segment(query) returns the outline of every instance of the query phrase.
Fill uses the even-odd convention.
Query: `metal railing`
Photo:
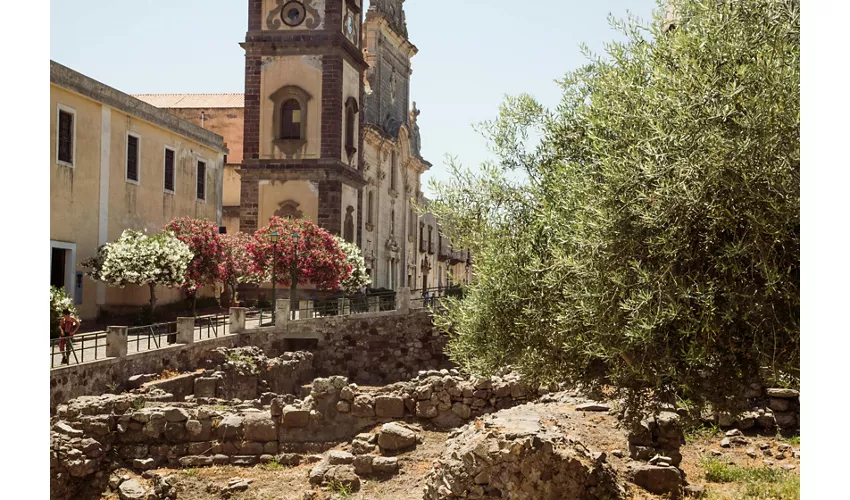
[[[322,298],[315,298],[305,301],[309,304],[305,307],[300,304],[298,310],[291,312],[291,319],[297,320],[318,318],[334,316],[344,316],[396,310],[398,305],[396,291],[383,291],[373,293],[342,296],[333,296]]]
[[[195,319],[194,336],[195,340],[202,340],[221,337],[229,333],[227,330],[229,325],[229,315],[221,314],[214,314],[216,315],[200,317]]]
[[[50,347],[51,369],[66,364],[80,364],[86,362],[102,359],[106,357],[106,332],[97,332],[83,335],[75,335],[71,337],[58,338],[50,339]]]
[[[273,316],[271,308],[260,308],[258,309],[248,309],[246,312],[245,328],[248,329],[263,327],[273,326]]]
[[[140,352],[158,349],[162,348],[164,345],[176,343],[177,331],[177,321],[128,328],[127,332],[128,342],[128,351],[133,352],[130,348],[136,347],[134,352]]]
[[[460,288],[455,286],[448,287],[439,287],[411,290],[410,301],[412,309],[420,309],[422,308],[433,309],[442,307],[442,302],[445,297],[456,297],[461,298],[462,292]]]

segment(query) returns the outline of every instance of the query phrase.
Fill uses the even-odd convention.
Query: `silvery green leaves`
[[[770,366],[768,377],[793,385],[799,381],[799,3],[764,0],[741,2],[700,2],[684,0],[677,5],[681,20],[674,31],[661,31],[663,8],[652,25],[640,29],[633,20],[617,24],[626,41],[609,45],[606,58],[591,57],[587,65],[564,76],[559,107],[547,112],[524,97],[506,101],[497,120],[484,127],[498,161],[476,173],[453,166],[454,179],[435,186],[436,200],[429,206],[454,242],[475,249],[475,278],[463,302],[453,302],[439,320],[452,334],[451,353],[456,361],[475,371],[487,372],[514,363],[526,376],[598,386],[608,384],[636,394],[710,400],[719,405],[759,375],[759,366]],[[527,171],[528,181],[520,187],[502,172]],[[530,148],[535,129],[541,131],[539,143]]]

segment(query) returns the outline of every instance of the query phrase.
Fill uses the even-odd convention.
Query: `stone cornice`
[[[174,133],[181,135],[209,148],[227,155],[230,151],[224,147],[223,137],[188,121],[178,118],[164,110],[155,107],[151,105],[51,60],[50,65],[50,82],[56,85],[95,101],[106,105],[132,116],[160,127]]]

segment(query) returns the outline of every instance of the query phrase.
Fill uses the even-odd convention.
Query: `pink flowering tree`
[[[192,298],[193,310],[194,315],[198,290],[206,286],[214,286],[219,280],[219,265],[224,260],[223,249],[217,226],[214,222],[204,219],[196,219],[185,217],[174,219],[165,226],[166,230],[170,231],[181,241],[187,244],[194,256],[187,268],[185,280],[182,286],[183,290]]]
[[[229,288],[234,304],[237,300],[236,287],[240,284],[261,282],[262,278],[256,271],[253,258],[248,249],[250,244],[254,241],[252,234],[238,232],[230,234],[224,234],[220,236],[223,252],[223,258],[219,265],[219,278],[225,287]]]
[[[277,285],[287,286],[291,285],[291,272],[296,252],[294,233],[299,235],[297,246],[297,271],[299,285],[310,283],[323,290],[339,290],[342,281],[349,277],[353,268],[347,261],[347,256],[333,235],[306,219],[296,220],[273,217],[268,225],[256,231],[251,242],[248,246],[248,251],[253,259],[255,273],[263,277],[264,282],[270,282],[273,259]],[[274,230],[280,235],[277,243],[273,245],[270,234]]]

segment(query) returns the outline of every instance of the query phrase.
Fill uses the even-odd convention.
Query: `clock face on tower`
[[[356,26],[353,13],[349,11],[346,16],[344,24],[344,32],[346,36],[352,43],[357,44],[357,26]]]
[[[294,27],[303,23],[306,17],[306,10],[302,2],[296,1],[290,1],[285,4],[281,13],[281,17],[283,21],[287,26]]]

